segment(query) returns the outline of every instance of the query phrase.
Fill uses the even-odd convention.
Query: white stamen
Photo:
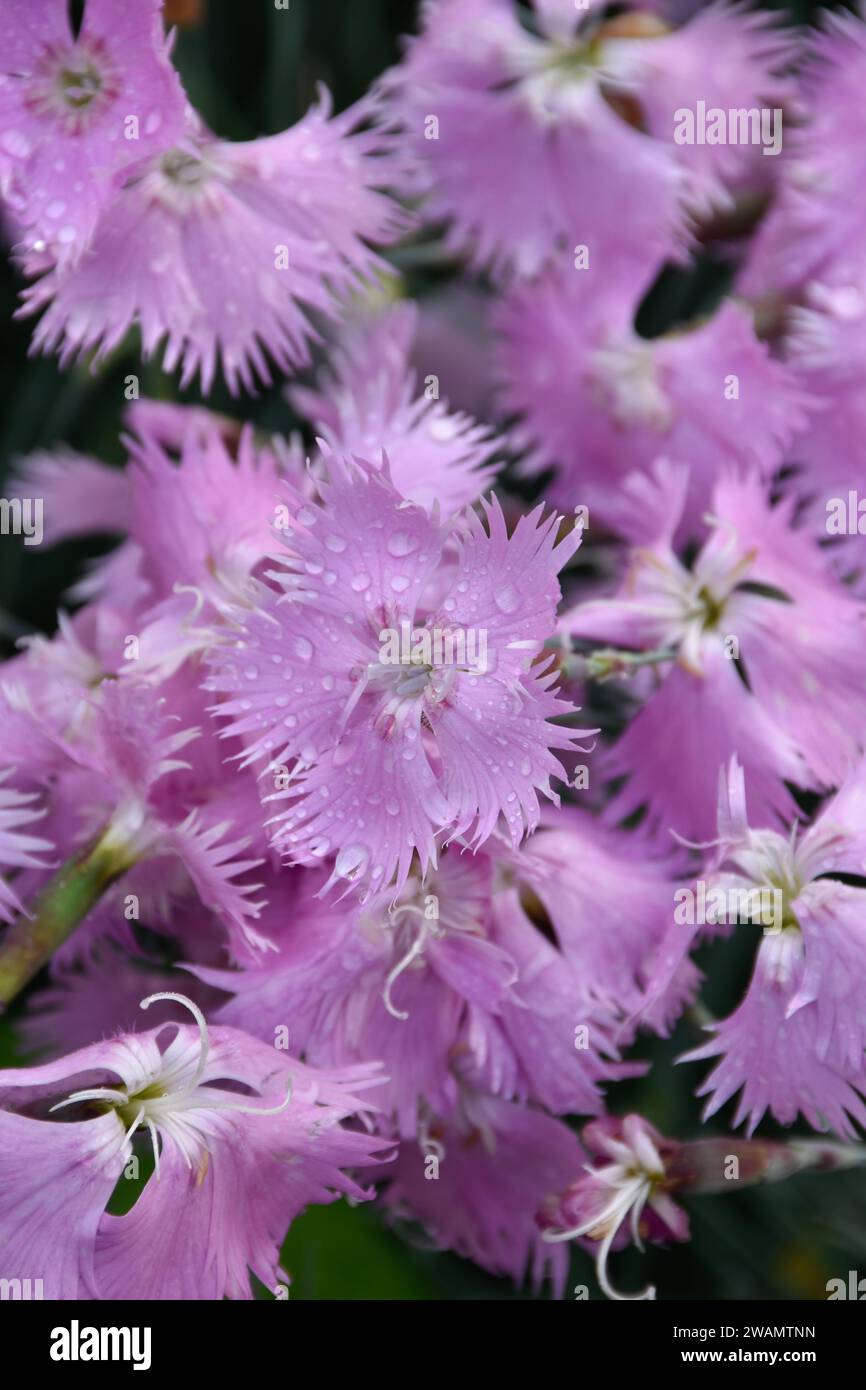
[[[49,1113],[69,1105],[88,1100],[105,1100],[118,1104],[126,1104],[129,1099],[128,1094],[109,1088],[95,1088],[91,1089],[78,1091],[72,1094],[66,1099],[51,1106]]]
[[[128,1091],[109,1087],[97,1087],[78,1091],[51,1107],[52,1111],[87,1100],[103,1101],[113,1108],[138,1107],[135,1117],[124,1134],[124,1150],[128,1149],[132,1136],[141,1125],[148,1130],[152,1146],[156,1181],[160,1180],[160,1144],[164,1125],[190,1169],[197,1166],[201,1148],[201,1135],[192,1117],[188,1118],[184,1112],[215,1111],[271,1116],[281,1113],[292,1102],[294,1079],[289,1075],[286,1097],[274,1106],[261,1106],[225,1099],[225,1093],[200,1085],[206,1070],[210,1051],[207,1024],[201,1009],[185,995],[167,991],[153,994],[140,1001],[140,1007],[145,1010],[154,1002],[162,1000],[177,1002],[190,1011],[198,1026],[200,1038],[199,1054],[191,1077],[183,1079],[183,1067],[164,1067],[161,1075],[153,1076],[145,1090],[165,1086],[164,1093],[145,1096],[141,1093],[130,1095]],[[307,1100],[315,1103],[316,1091],[314,1086]]]
[[[398,1010],[391,1000],[391,991],[394,984],[401,974],[412,965],[413,961],[423,954],[430,929],[429,925],[420,909],[411,905],[406,905],[390,913],[392,921],[401,912],[410,912],[418,915],[422,920],[421,928],[407,952],[388,974],[383,991],[383,1001],[387,1010],[392,1017],[405,1022],[409,1017],[409,1013]]]
[[[199,1028],[201,1043],[200,1052],[195,1072],[190,1082],[183,1089],[187,1091],[193,1090],[198,1084],[205,1070],[209,1052],[209,1043],[206,1020],[201,1010],[187,997],[175,992],[159,992],[151,995],[140,1001],[139,1007],[145,1011],[152,1003],[161,1000],[175,1001],[179,1003],[191,1012]]]
[[[637,1294],[623,1294],[614,1289],[608,1278],[607,1266],[611,1248],[624,1221],[631,1215],[631,1232],[639,1249],[644,1250],[639,1233],[639,1221],[644,1207],[652,1195],[653,1177],[642,1172],[629,1176],[618,1164],[601,1170],[586,1169],[596,1178],[616,1189],[613,1199],[599,1212],[577,1226],[563,1232],[545,1231],[542,1238],[547,1242],[554,1243],[588,1235],[605,1229],[596,1257],[596,1271],[600,1287],[607,1297],[615,1301],[637,1301],[655,1299],[656,1289],[650,1285]]]

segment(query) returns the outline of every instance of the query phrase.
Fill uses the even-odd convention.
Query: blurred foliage
[[[214,130],[225,138],[244,139],[279,131],[303,114],[323,81],[333,92],[338,110],[361,97],[375,78],[400,55],[400,35],[414,30],[415,0],[292,0],[287,11],[266,0],[172,0],[179,27],[175,57],[191,99]],[[663,1297],[687,1299],[822,1298],[827,1279],[866,1263],[866,1177],[857,1174],[807,1175],[776,1186],[696,1199],[689,1205],[694,1239],[687,1245],[616,1255],[613,1280],[624,1290],[655,1282]],[[181,393],[155,362],[142,365],[133,336],[97,375],[83,365],[61,373],[54,359],[28,359],[29,324],[12,319],[21,282],[6,260],[0,274],[0,483],[16,456],[64,442],[76,449],[120,463],[124,376],[137,373],[142,395],[190,401],[201,399],[196,389]],[[421,1249],[383,1221],[378,1211],[341,1203],[311,1210],[295,1223],[284,1246],[284,1264],[292,1279],[291,1299],[505,1299],[527,1296],[455,1256]],[[57,605],[85,562],[105,549],[93,543],[27,550],[12,536],[0,538],[0,640],[9,655],[14,637],[26,631],[54,629]],[[669,1040],[642,1039],[635,1051],[653,1065],[648,1077],[613,1087],[609,1103],[617,1114],[637,1107],[666,1134],[688,1139],[702,1131],[693,1092],[706,1067],[674,1063],[701,1035],[687,1018]],[[651,335],[711,307],[727,287],[730,270],[710,253],[689,271],[667,269],[641,309],[640,330]],[[708,972],[704,1001],[714,1014],[729,1011],[742,992],[755,943],[744,928],[731,942],[706,949],[700,962]],[[297,426],[278,383],[254,399],[233,400],[218,383],[208,405],[283,431]],[[569,1286],[587,1285],[591,1299],[598,1296],[592,1262],[576,1249]],[[0,1023],[0,1066],[14,1063],[14,1013]],[[808,23],[819,11],[809,0],[765,7],[787,11],[796,22]],[[725,1133],[733,1115],[729,1105],[704,1132]],[[409,292],[424,292],[430,280],[409,279]]]

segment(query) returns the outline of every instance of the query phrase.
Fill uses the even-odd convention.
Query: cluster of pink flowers
[[[268,435],[202,407],[134,399],[124,411],[124,470],[59,448],[20,463],[13,496],[41,501],[45,545],[101,533],[118,543],[71,586],[54,634],[28,636],[0,673],[0,1006],[25,993],[19,1036],[47,1061],[0,1071],[0,1274],[44,1270],[48,1298],[250,1298],[250,1271],[273,1290],[287,1226],[308,1203],[368,1199],[493,1273],[565,1289],[571,1239],[597,1254],[601,1288],[615,1298],[607,1257],[627,1241],[688,1239],[680,1193],[720,1190],[721,1155],[740,1154],[751,1178],[797,1170],[806,1151],[749,1147],[764,1116],[853,1140],[866,1124],[866,565],[866,447],[859,377],[866,357],[866,182],[858,113],[866,69],[866,19],[852,15],[801,35],[740,4],[428,0],[402,59],[358,106],[334,115],[327,92],[293,129],[242,144],[220,140],[189,105],[172,64],[158,0],[88,0],[76,35],[64,0],[0,1],[0,198],[36,349],[100,365],[134,328],[143,354],[208,394],[219,373],[235,396],[285,375],[286,415],[311,431]],[[646,1071],[630,1052],[641,1028],[665,1036],[701,997],[695,946],[751,932],[755,966],[744,998],[687,1057],[714,1065],[699,1083],[708,1118],[734,1096],[748,1136],[675,1142],[617,1103],[617,1081]],[[732,291],[715,309],[650,339],[636,329],[639,307],[667,263],[684,273],[708,244],[731,263]],[[434,245],[461,277],[416,303],[407,299],[388,247]],[[777,151],[757,120],[751,140],[676,138],[684,111],[790,120]],[[612,734],[591,713],[600,682],[618,681],[625,715]],[[113,1190],[146,1160],[154,1172],[125,1216],[108,1211]],[[684,892],[741,904],[727,915],[677,914]],[[767,894],[772,921],[741,910]]]

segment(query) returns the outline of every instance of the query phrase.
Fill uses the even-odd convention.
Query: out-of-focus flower
[[[737,754],[749,778],[754,803],[762,819],[791,819],[796,809],[783,781],[825,790],[835,785],[858,752],[862,738],[864,690],[862,680],[863,605],[834,578],[818,545],[792,526],[792,503],[771,507],[757,479],[724,479],[714,488],[710,535],[689,567],[671,546],[687,487],[686,469],[659,465],[652,478],[635,477],[626,488],[622,503],[623,527],[631,526],[636,543],[618,596],[583,602],[562,617],[563,630],[575,636],[602,640],[638,652],[657,652],[660,678],[618,742],[599,762],[610,775],[628,778],[607,811],[615,818],[648,806],[651,820],[693,839],[708,839],[713,833],[712,807],[718,770]],[[826,713],[819,727],[813,718],[816,691],[822,690]]]
[[[550,932],[569,963],[586,978],[590,998],[601,1019],[608,1021],[620,1046],[630,1039],[634,1016],[640,1006],[645,1024],[665,1033],[694,993],[699,975],[691,962],[684,960],[650,1014],[645,1005],[645,988],[654,951],[666,933],[670,921],[672,884],[677,878],[677,861],[666,848],[661,853],[633,834],[605,826],[595,814],[566,805],[557,812],[545,815],[539,828],[510,863],[521,909]],[[605,930],[598,931],[598,903],[605,903]],[[545,1049],[553,1055],[551,1039]]]
[[[778,77],[790,54],[790,38],[765,17],[718,4],[677,32],[647,13],[610,17],[546,3],[524,24],[511,0],[441,0],[424,6],[422,33],[410,42],[405,61],[385,80],[418,159],[418,186],[427,193],[430,217],[448,219],[447,244],[470,254],[475,264],[534,275],[552,256],[577,242],[618,262],[631,256],[657,262],[682,253],[688,238],[689,214],[726,200],[725,180],[738,176],[755,151],[740,144],[676,143],[678,109],[695,110],[699,98],[720,107],[777,106],[786,87]]]
[[[11,497],[40,497],[43,502],[43,541],[47,546],[76,537],[100,534],[125,533],[129,523],[128,485],[122,471],[62,447],[53,451],[40,451],[30,455],[18,465],[18,474],[8,492]]]
[[[261,864],[261,856],[243,857],[253,838],[246,823],[237,829],[243,805],[242,787],[236,786],[231,797],[224,797],[221,765],[208,748],[186,788],[181,778],[191,765],[177,756],[201,736],[201,727],[183,726],[172,706],[183,708],[175,690],[172,701],[142,681],[103,680],[82,702],[71,726],[63,723],[50,732],[48,742],[53,762],[46,756],[43,774],[50,781],[49,822],[57,849],[101,866],[92,886],[98,896],[137,866],[154,864],[153,887],[166,885],[164,862],[179,861],[202,901],[219,915],[237,952],[261,944],[252,924],[262,906],[252,899],[258,885],[249,883],[249,871]],[[14,766],[17,777],[32,776],[28,744],[20,747]],[[44,865],[28,879],[29,897],[47,884]],[[44,716],[33,713],[27,716],[36,727]]]
[[[862,888],[845,881],[845,875],[862,874],[866,844],[863,831],[866,783],[862,761],[807,831],[794,824],[788,836],[771,827],[752,829],[747,818],[744,773],[735,760],[720,780],[718,837],[706,874],[706,895],[721,893],[725,901],[762,905],[763,934],[749,987],[740,1005],[727,1019],[709,1026],[713,1038],[687,1055],[687,1060],[721,1057],[699,1094],[709,1095],[705,1115],[710,1116],[742,1088],[735,1119],[753,1131],[767,1109],[780,1124],[792,1124],[800,1111],[814,1128],[854,1136],[853,1122],[866,1123],[866,1071],[862,1062],[866,1037],[859,1001],[866,986],[866,940],[863,928],[866,899]],[[672,924],[652,966],[648,1001],[665,983],[701,933],[702,925]]]
[[[382,1200],[394,1216],[420,1223],[440,1248],[452,1249],[495,1274],[509,1276],[519,1285],[528,1274],[536,1288],[548,1277],[556,1295],[562,1295],[569,1263],[565,1249],[545,1243],[534,1216],[546,1200],[569,1184],[584,1157],[577,1138],[566,1125],[543,1112],[467,1091],[457,1112],[447,1121],[431,1115],[425,1135],[417,1145],[403,1144],[393,1165],[385,1172],[388,1180]],[[436,1181],[427,1179],[435,1162]]]
[[[134,626],[139,646],[134,671],[171,675],[184,661],[215,641],[226,609],[255,595],[254,575],[264,573],[275,546],[272,529],[277,517],[283,478],[307,487],[304,457],[298,440],[257,440],[252,429],[202,409],[178,407],[141,399],[128,414],[133,431],[125,440],[130,455],[125,470],[112,469],[94,460],[57,453],[38,453],[20,462],[14,492],[19,496],[42,495],[46,519],[45,540],[49,544],[88,532],[108,531],[125,537],[121,546],[93,565],[87,578],[72,589],[69,597],[99,602],[93,611],[104,621],[112,610]],[[123,668],[110,661],[108,670],[118,675]]]
[[[520,877],[523,855],[493,840],[475,854],[452,847],[424,878],[412,873],[396,899],[390,890],[371,895],[360,909],[350,898],[336,904],[315,896],[324,874],[297,869],[257,925],[261,931],[276,924],[275,953],[235,971],[191,966],[199,978],[234,995],[218,1017],[266,1039],[284,1018],[292,1017],[293,1035],[311,1062],[327,1067],[347,1065],[372,1055],[383,1060],[389,1079],[378,1100],[402,1138],[415,1139],[425,1114],[451,1115],[467,1078],[475,1088],[509,1099],[535,1102],[559,1113],[599,1113],[602,1085],[641,1069],[618,1061],[613,1038],[622,1010],[596,995],[596,977],[580,954],[558,949],[521,909],[510,883]],[[659,940],[666,918],[654,922],[653,940]],[[648,942],[640,955],[649,958]]]
[[[148,359],[165,340],[163,365],[169,372],[179,366],[184,386],[200,373],[203,391],[210,392],[219,362],[231,391],[253,390],[257,379],[270,384],[269,358],[284,373],[308,360],[308,341],[316,335],[307,311],[338,317],[340,300],[383,266],[369,242],[389,243],[406,227],[406,216],[380,189],[396,180],[393,138],[374,120],[375,110],[368,102],[332,117],[329,97],[323,93],[318,104],[295,126],[279,135],[242,143],[223,142],[196,127],[181,141],[139,166],[101,216],[86,259],[76,266],[51,268],[25,292],[23,314],[46,309],[34,332],[34,350],[58,351],[62,364],[90,351],[100,363],[136,324],[140,329],[143,355]]]
[[[418,319],[414,304],[402,303],[353,325],[334,354],[332,370],[323,374],[317,392],[295,386],[290,393],[292,403],[313,422],[331,452],[377,461],[383,453],[387,459],[391,480],[399,493],[430,511],[436,505],[444,518],[475,502],[492,482],[496,469],[489,460],[494,448],[490,429],[464,414],[452,412],[439,397],[438,384],[430,380],[421,393],[410,360]]]
[[[51,843],[23,829],[43,816],[45,811],[34,805],[37,796],[21,792],[4,784],[10,774],[0,774],[0,867],[5,875],[10,869],[14,871],[23,867],[44,868],[44,859],[39,857],[51,852]],[[0,875],[0,920],[8,922],[23,909],[13,885]]]
[[[859,543],[866,529],[866,507],[859,506],[866,493],[866,417],[861,388],[861,365],[866,355],[866,279],[859,285],[850,283],[832,289],[813,282],[804,296],[806,303],[789,313],[785,347],[787,360],[816,404],[807,425],[797,437],[789,454],[798,467],[790,485],[805,502],[807,516],[816,533],[832,537],[839,566],[863,569]]]
[[[810,62],[805,65],[800,81],[803,118],[786,137],[779,189],[751,247],[739,285],[751,297],[774,292],[797,296],[812,280],[838,287],[856,266],[854,282],[862,287],[866,266],[863,256],[862,226],[866,212],[862,152],[866,138],[866,120],[860,99],[866,77],[866,28],[861,17],[846,13],[826,11],[821,15],[821,28],[810,36]]]
[[[78,261],[90,243],[101,214],[137,165],[166,149],[184,135],[186,100],[170,59],[163,29],[161,0],[138,0],[134,5],[119,5],[113,0],[87,0],[79,33],[73,36],[66,0],[31,0],[24,9],[13,0],[1,0],[0,19],[0,190],[23,232],[21,251],[68,266]]]
[[[613,274],[603,262],[580,271],[556,267],[532,284],[517,287],[504,297],[497,312],[503,405],[522,417],[522,437],[529,450],[524,472],[556,467],[550,494],[563,509],[585,504],[607,525],[617,525],[623,481],[636,469],[648,469],[660,454],[690,462],[689,490],[681,521],[682,534],[694,535],[721,470],[752,469],[768,480],[784,460],[786,447],[805,424],[810,395],[788,367],[773,359],[755,334],[751,314],[742,306],[728,301],[710,318],[652,339],[640,338],[632,324],[643,288],[639,274]]]

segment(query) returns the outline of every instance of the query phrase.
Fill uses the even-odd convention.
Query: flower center
[[[558,78],[562,81],[569,81],[585,77],[596,69],[600,56],[599,44],[592,42],[582,42],[577,40],[571,43],[557,42],[551,44],[545,58],[544,69],[547,73]]]
[[[642,1250],[641,1218],[645,1207],[664,1191],[666,1179],[663,1161],[650,1137],[643,1134],[638,1136],[640,1149],[626,1141],[611,1141],[607,1147],[614,1161],[601,1168],[587,1167],[588,1178],[579,1179],[574,1188],[583,1189],[589,1208],[589,1215],[568,1230],[550,1229],[544,1231],[543,1238],[550,1242],[559,1242],[585,1236],[599,1242],[596,1264],[599,1283],[606,1295],[613,1299],[655,1299],[655,1290],[651,1285],[636,1295],[621,1295],[610,1284],[607,1272],[608,1259],[616,1237],[624,1223],[628,1220],[635,1245]]]
[[[139,1120],[140,1112],[147,1116],[149,1103],[166,1098],[167,1092],[165,1086],[157,1080],[129,1095],[127,1102],[106,1102],[103,1109],[107,1112],[113,1109],[123,1123],[125,1129],[128,1130]],[[126,1091],[125,1086],[120,1092]]]
[[[201,1010],[185,996],[171,992],[160,992],[147,997],[139,1004],[144,1010],[159,999],[177,1002],[190,1011],[199,1029],[199,1044],[197,1052],[178,1036],[160,1060],[156,1075],[130,1093],[128,1085],[122,1081],[115,1087],[94,1087],[76,1092],[54,1106],[54,1110],[87,1101],[96,1103],[103,1113],[115,1112],[124,1129],[123,1148],[128,1155],[132,1136],[139,1129],[148,1131],[152,1144],[157,1181],[160,1169],[159,1137],[171,1140],[190,1168],[197,1170],[200,1182],[206,1174],[209,1157],[209,1140],[214,1130],[212,1114],[231,1111],[249,1114],[274,1115],[285,1109],[291,1101],[292,1087],[290,1082],[285,1100],[275,1107],[263,1107],[242,1103],[233,1096],[212,1086],[203,1085],[210,1049],[207,1025]]]
[[[720,623],[725,611],[725,599],[717,597],[704,585],[699,591],[697,596],[702,608],[701,620],[704,630],[710,630],[716,628]]]
[[[101,112],[119,95],[120,85],[103,44],[97,40],[80,39],[73,47],[47,46],[37,65],[28,94],[28,107],[37,114],[60,120],[70,133],[79,134],[95,121]]]
[[[731,856],[729,862],[735,873],[742,875],[750,888],[769,889],[779,896],[777,909],[774,913],[773,924],[776,931],[795,930],[800,932],[800,925],[792,904],[802,893],[810,878],[807,865],[801,862],[796,843],[797,823],[795,822],[789,840],[774,831],[753,831],[748,845],[735,851]]]
[[[166,151],[154,160],[146,177],[148,194],[183,216],[194,206],[218,197],[220,185],[230,181],[232,173],[227,161],[220,156],[215,146],[199,149],[176,146]]]
[[[590,373],[592,382],[603,406],[617,424],[625,427],[642,426],[664,434],[673,423],[673,409],[660,381],[652,347],[636,338],[613,343],[592,353]]]
[[[173,149],[161,156],[160,167],[164,175],[172,182],[183,188],[195,188],[200,186],[206,181],[207,173],[204,161],[200,158],[180,149]]]
[[[438,705],[446,699],[459,673],[482,674],[489,670],[486,630],[465,629],[427,624],[415,626],[406,618],[398,626],[383,628],[378,634],[379,647],[375,660],[355,669],[355,685],[343,713],[344,724],[365,693],[379,695],[381,702],[375,721],[377,728],[388,737],[399,734],[407,722],[417,718],[418,701],[423,699],[428,706]]]
[[[63,68],[59,75],[58,86],[62,99],[75,110],[80,110],[90,105],[103,89],[102,75],[96,65],[83,56],[79,66]]]
[[[366,669],[365,677],[370,688],[390,691],[400,699],[418,699],[427,692],[436,668],[430,663],[418,657],[409,657],[393,663],[378,661],[369,664]]]

